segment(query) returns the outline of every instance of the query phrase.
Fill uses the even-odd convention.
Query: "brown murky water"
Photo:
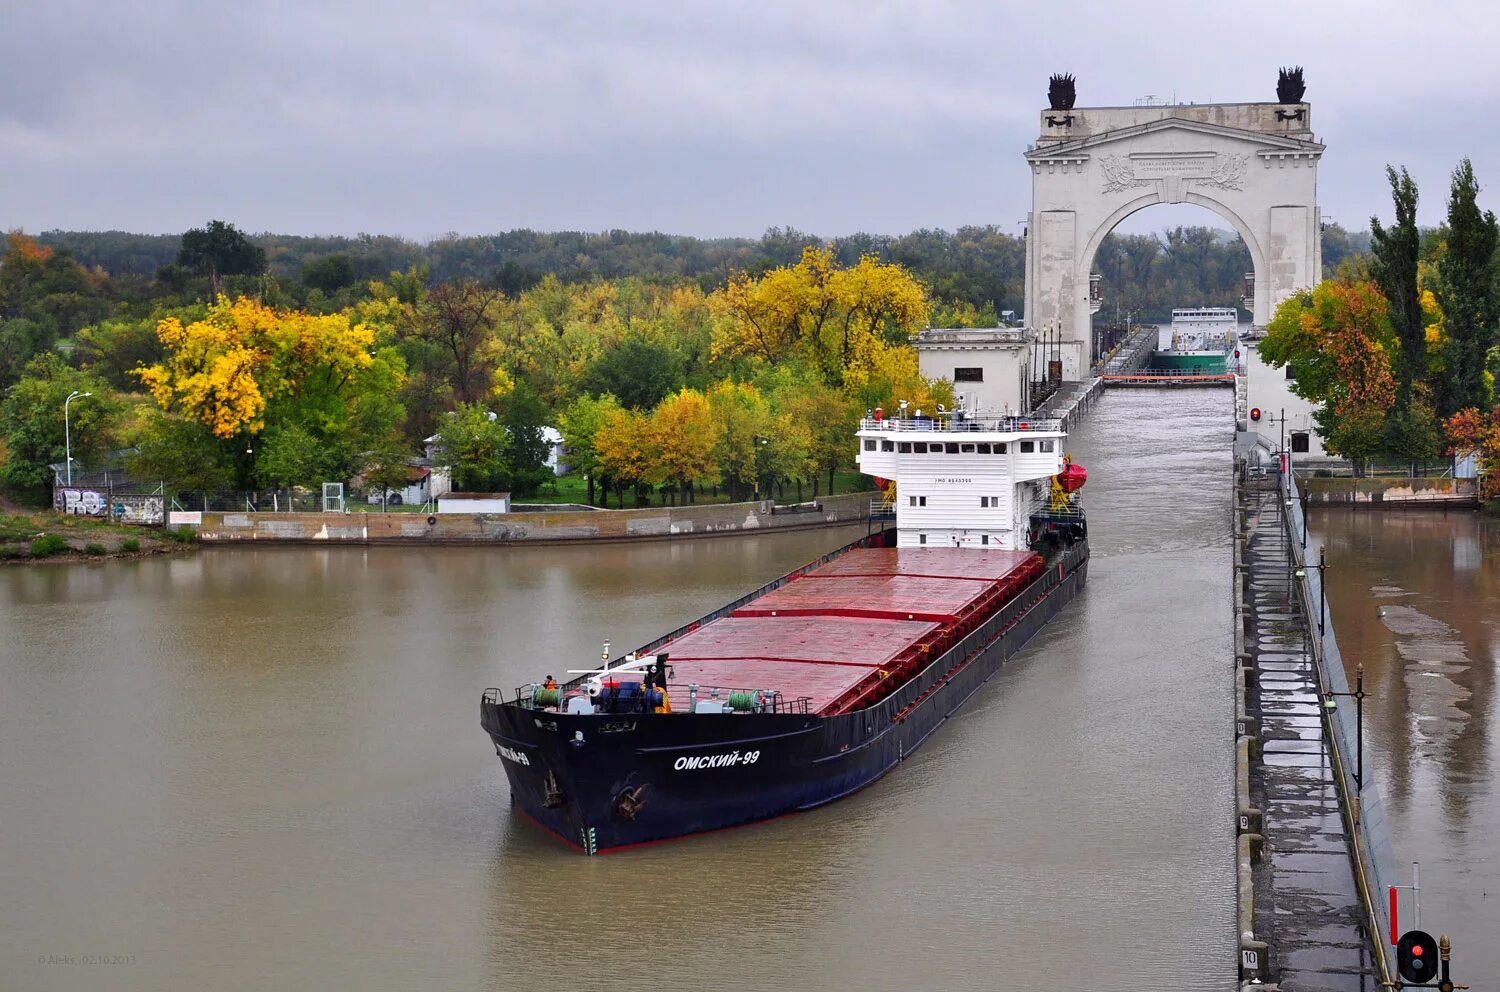
[[[20,989],[824,989],[1115,989],[1139,979],[1157,988],[1231,989],[1234,983],[1229,502],[1230,396],[1216,391],[1107,395],[1071,443],[1088,470],[1094,555],[1087,592],[914,758],[878,784],[829,808],[767,824],[590,860],[562,847],[510,812],[503,773],[478,725],[478,693],[592,661],[602,639],[638,644],[854,536],[828,532],[596,548],[210,551],[175,560],[0,571],[0,987]]]
[[[1310,516],[1310,543],[1327,543],[1330,609],[1352,685],[1355,665],[1363,661],[1366,676],[1365,775],[1381,787],[1399,860],[1420,862],[1423,930],[1449,933],[1454,942],[1454,978],[1482,987],[1500,971],[1500,785],[1496,737],[1500,711],[1496,677],[1500,675],[1500,522],[1471,512],[1358,512],[1326,509]],[[1403,929],[1415,923],[1409,902],[1402,896]],[[1410,882],[1410,863],[1402,865],[1403,881]]]

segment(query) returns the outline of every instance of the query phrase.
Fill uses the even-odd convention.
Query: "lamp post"
[[[1320,573],[1319,589],[1320,593],[1320,606],[1319,625],[1320,637],[1324,637],[1326,626],[1326,548],[1320,547],[1320,551],[1318,568]]]
[[[1356,769],[1354,774],[1357,790],[1362,792],[1363,746],[1362,717],[1362,706],[1365,693],[1363,686],[1363,665],[1361,661],[1356,667],[1356,687],[1354,692],[1337,692],[1331,689],[1325,690],[1324,708],[1331,713],[1336,709],[1336,696],[1352,697],[1356,702]]]
[[[65,442],[66,482],[71,487],[71,467],[72,463],[69,415],[69,405],[74,399],[92,396],[91,392],[83,392],[75,390],[69,394],[64,403],[65,427]]]

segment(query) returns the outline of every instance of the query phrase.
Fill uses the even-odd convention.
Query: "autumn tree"
[[[191,229],[183,234],[176,264],[189,271],[205,276],[209,279],[211,305],[217,303],[221,292],[221,278],[226,275],[246,274],[257,275],[266,270],[266,256],[264,250],[255,245],[241,232],[231,224],[218,220],[213,220],[204,228]]]
[[[685,388],[661,401],[652,414],[649,423],[654,461],[649,476],[653,480],[674,485],[683,502],[691,500],[693,483],[716,479],[716,466],[713,455],[716,441],[714,420],[707,399],[698,391]]]
[[[772,422],[770,406],[761,392],[751,384],[725,381],[712,386],[707,395],[716,436],[713,455],[718,473],[728,488],[731,500],[742,499],[759,484],[762,460],[757,453],[758,448],[769,445]]]
[[[242,484],[254,480],[256,446],[247,441],[271,426],[298,425],[328,455],[327,472],[347,476],[357,453],[394,431],[403,413],[396,395],[404,376],[404,361],[390,348],[375,350],[373,330],[365,324],[352,322],[348,313],[321,315],[274,310],[249,299],[224,300],[209,309],[203,319],[186,323],[174,316],[161,320],[156,329],[165,355],[162,361],[135,371],[161,408],[202,425],[224,445],[233,444]],[[303,434],[287,433],[288,443]],[[285,455],[285,446],[271,450]]]
[[[1464,159],[1453,173],[1448,212],[1448,245],[1437,266],[1436,295],[1443,313],[1448,342],[1444,357],[1446,375],[1440,399],[1442,411],[1449,414],[1469,408],[1488,408],[1490,389],[1485,377],[1488,350],[1496,344],[1496,324],[1500,314],[1500,284],[1497,280],[1496,250],[1500,235],[1494,212],[1480,210],[1476,201],[1479,188],[1469,159]]]
[[[1295,294],[1278,307],[1260,347],[1261,354],[1273,367],[1292,366],[1295,377],[1293,392],[1320,405],[1313,415],[1329,450],[1353,460],[1360,471],[1363,461],[1382,451],[1386,443],[1385,423],[1396,400],[1396,384],[1391,354],[1397,346],[1389,324],[1387,302],[1376,285],[1368,281],[1326,280],[1310,291]]]
[[[481,358],[494,335],[504,304],[504,297],[498,290],[486,288],[476,281],[467,280],[434,286],[420,301],[409,306],[404,313],[402,329],[407,336],[430,346],[444,364],[458,403],[474,403],[490,392],[493,386],[493,369],[484,368]]]
[[[1454,415],[1446,423],[1448,437],[1457,453],[1478,452],[1484,473],[1481,479],[1481,494],[1484,499],[1500,499],[1500,406],[1496,406],[1487,414],[1482,414],[1477,408],[1467,408]]]
[[[602,475],[608,478],[615,489],[619,505],[623,507],[623,490],[628,486],[636,490],[638,503],[641,489],[650,475],[656,460],[655,441],[649,419],[642,412],[614,406],[602,411],[595,439],[599,469]]]
[[[905,269],[867,254],[852,268],[840,268],[831,250],[808,247],[796,265],[774,268],[756,280],[743,273],[732,278],[715,300],[723,319],[715,340],[716,355],[747,355],[769,364],[799,358],[818,370],[829,385],[842,385],[849,366],[871,361],[876,354],[894,345],[906,345],[927,320],[929,308],[924,286]]]

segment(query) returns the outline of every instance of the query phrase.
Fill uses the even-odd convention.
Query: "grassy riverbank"
[[[145,527],[120,525],[84,517],[66,516],[49,511],[11,512],[0,510],[0,563],[15,563],[137,557],[179,550],[194,540],[191,531],[181,533]]]

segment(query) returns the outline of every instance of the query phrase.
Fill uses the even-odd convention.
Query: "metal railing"
[[[1031,431],[1062,431],[1064,422],[1059,419],[1021,416],[991,417],[956,417],[941,415],[933,418],[861,418],[859,430],[941,432],[994,432],[1015,433]]]
[[[778,690],[709,685],[699,683],[667,682],[666,689],[675,714],[694,712],[698,704],[713,702],[722,704],[725,712],[743,712],[804,715],[810,712],[812,696],[789,697]],[[655,704],[649,705],[643,691],[633,691],[628,694],[605,694],[593,699],[596,715],[623,715],[654,712]],[[520,686],[515,689],[515,704],[524,709],[561,709],[571,686],[577,695],[576,683],[570,682],[558,691],[557,703],[538,704],[535,694],[544,687],[538,682]],[[503,693],[496,687],[483,692],[483,702],[498,706],[503,700]],[[634,678],[620,680],[640,685],[640,681]]]

